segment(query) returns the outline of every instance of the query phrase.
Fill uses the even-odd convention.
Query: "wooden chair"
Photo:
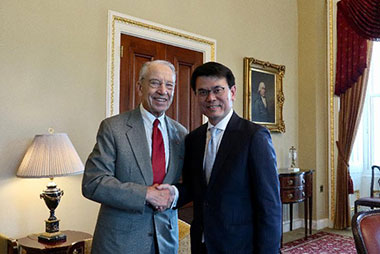
[[[353,216],[352,221],[352,230],[355,242],[356,249],[358,254],[380,254],[380,210],[372,210],[370,211],[365,211],[357,213]]]
[[[374,187],[375,173],[374,175],[375,169],[378,169],[380,172],[380,167],[375,165],[373,166],[372,167],[372,172],[370,190],[370,197],[366,197],[360,198],[357,200],[356,200],[354,205],[355,207],[355,213],[357,213],[357,210],[358,206],[364,206],[371,207],[371,209],[375,208],[373,207],[380,208],[380,197],[375,197],[374,192]],[[380,185],[380,178],[378,181],[379,187]]]
[[[17,243],[15,239],[12,239],[2,234],[0,234],[0,253],[3,254],[17,254],[18,252],[18,248]]]

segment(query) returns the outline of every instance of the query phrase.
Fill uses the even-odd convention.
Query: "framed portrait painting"
[[[283,86],[283,79],[285,71],[285,65],[278,65],[263,61],[254,58],[244,57],[244,117],[249,120],[264,126],[273,132],[278,132],[285,133],[285,125],[282,114],[284,101]]]

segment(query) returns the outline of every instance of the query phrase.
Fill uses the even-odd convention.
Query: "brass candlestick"
[[[291,163],[290,168],[295,168],[296,166],[297,152],[295,147],[293,145],[289,150],[289,158],[291,159]]]

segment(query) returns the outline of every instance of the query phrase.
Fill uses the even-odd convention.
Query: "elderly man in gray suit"
[[[165,112],[171,104],[174,92],[176,75],[174,67],[171,63],[160,60],[144,63],[140,73],[137,88],[142,101],[137,109],[105,119],[100,125],[95,146],[86,163],[82,186],[83,196],[101,204],[93,240],[92,254],[119,254],[123,253],[140,254],[173,254],[178,252],[178,218],[177,211],[172,209],[178,197],[178,190],[169,192],[170,184],[177,183],[180,177],[183,163],[184,151],[183,141],[187,132],[185,128],[177,122],[166,116]]]

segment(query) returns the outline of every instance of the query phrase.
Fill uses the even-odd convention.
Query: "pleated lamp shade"
[[[67,134],[63,133],[54,133],[52,134],[36,135],[31,145],[27,151],[16,174],[18,177],[29,178],[52,178],[62,176],[74,175],[83,173],[84,169],[83,164],[69,138]]]

